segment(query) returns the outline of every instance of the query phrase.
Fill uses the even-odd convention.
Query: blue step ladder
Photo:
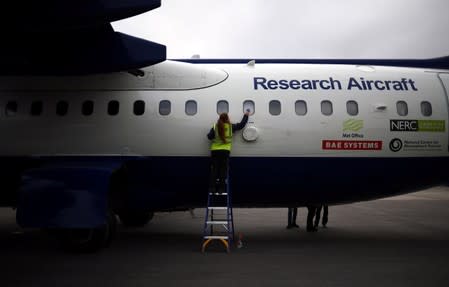
[[[231,245],[234,240],[234,229],[232,205],[230,186],[229,173],[225,181],[225,189],[221,188],[216,185],[209,192],[208,196],[204,226],[202,250],[203,254],[205,252],[207,247],[212,241],[217,240],[221,242],[225,247],[229,254]]]

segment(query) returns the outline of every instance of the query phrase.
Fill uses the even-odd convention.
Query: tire
[[[154,213],[152,212],[143,212],[127,211],[125,212],[119,213],[118,215],[122,224],[126,227],[142,227],[146,225],[153,217]]]
[[[117,228],[117,219],[115,214],[111,212],[109,212],[108,215],[108,232],[103,243],[103,247],[109,247],[111,243],[115,237]]]
[[[108,247],[112,241],[115,236],[117,223],[115,215],[111,212],[108,213],[107,223],[103,226],[96,228],[85,228],[67,229],[63,229],[59,230],[59,235],[58,237],[64,249],[70,252],[79,253],[92,253],[98,251],[104,247]]]

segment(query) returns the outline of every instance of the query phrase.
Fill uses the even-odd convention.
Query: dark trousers
[[[315,222],[315,226],[316,228],[319,224],[321,214],[321,210],[323,209],[323,213],[322,224],[324,226],[327,224],[328,220],[328,206],[326,205],[321,205],[317,208],[316,213]]]
[[[294,208],[288,208],[288,226],[294,225],[296,224],[297,212],[297,207],[292,207]]]
[[[213,190],[220,192],[224,192],[225,185],[225,181],[227,177],[228,172],[228,168],[229,158],[230,152],[226,150],[216,150],[211,152],[211,170],[210,183],[209,187]]]
[[[308,211],[307,220],[307,230],[309,230],[314,229],[313,222],[314,217],[316,212],[316,206],[307,206]]]

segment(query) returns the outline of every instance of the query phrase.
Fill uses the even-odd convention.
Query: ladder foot
[[[203,242],[201,250],[202,250],[202,253],[204,253],[207,246],[211,241],[213,239],[207,239],[207,240]]]
[[[226,252],[229,253],[230,253],[230,243],[225,239],[218,239],[210,238],[206,240],[205,240],[202,245],[201,252],[204,253],[205,253],[206,249],[210,242],[212,242],[214,240],[218,240],[223,244],[226,249]]]

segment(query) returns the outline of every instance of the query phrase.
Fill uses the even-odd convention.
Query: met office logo
[[[390,141],[389,146],[390,150],[394,152],[397,152],[401,150],[403,146],[402,140],[398,138],[395,138]]]

